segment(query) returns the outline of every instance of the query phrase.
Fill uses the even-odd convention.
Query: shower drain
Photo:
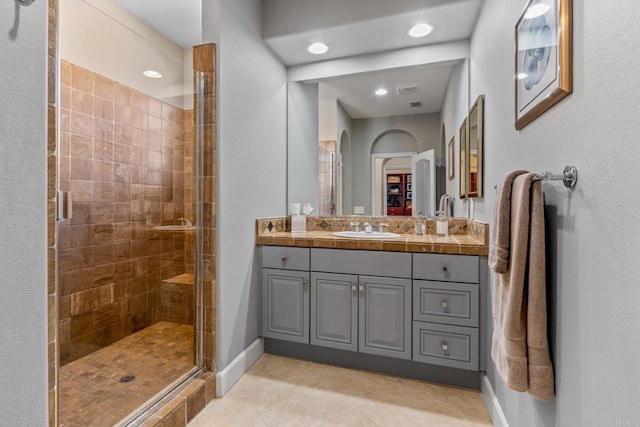
[[[121,383],[128,383],[134,380],[135,380],[135,375],[128,375],[121,377],[119,381]]]

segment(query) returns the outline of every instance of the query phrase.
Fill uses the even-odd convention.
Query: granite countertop
[[[274,231],[267,235],[263,234],[256,236],[256,244],[266,246],[286,246],[324,248],[375,250],[399,252],[412,252],[471,255],[488,255],[488,247],[485,242],[472,236],[459,234],[440,237],[433,234],[420,235],[412,234],[401,234],[398,238],[390,239],[370,239],[346,238],[334,236],[332,231],[309,231],[301,233],[292,233],[284,231]]]

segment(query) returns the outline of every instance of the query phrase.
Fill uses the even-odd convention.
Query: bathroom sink
[[[373,231],[374,232],[354,231],[342,231],[340,232],[334,232],[333,235],[338,237],[351,238],[374,239],[391,239],[400,237],[402,235],[396,233],[386,232],[382,233]]]
[[[197,228],[194,226],[172,225],[166,225],[164,226],[156,226],[152,227],[153,230],[162,231],[193,231]]]

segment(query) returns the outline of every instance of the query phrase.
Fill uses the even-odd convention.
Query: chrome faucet
[[[372,233],[372,228],[369,222],[365,222],[364,225],[365,230],[363,230],[367,233]]]
[[[439,211],[441,216],[447,218],[453,216],[453,198],[447,194],[443,194],[440,199],[439,204]]]
[[[180,221],[180,225],[182,226],[191,227],[192,225],[192,221],[190,218],[186,218],[182,217],[184,218],[178,218],[178,221]]]

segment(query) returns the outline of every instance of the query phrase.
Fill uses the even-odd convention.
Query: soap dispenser
[[[439,236],[448,236],[448,218],[445,212],[443,211],[437,211],[436,214],[436,235]]]

